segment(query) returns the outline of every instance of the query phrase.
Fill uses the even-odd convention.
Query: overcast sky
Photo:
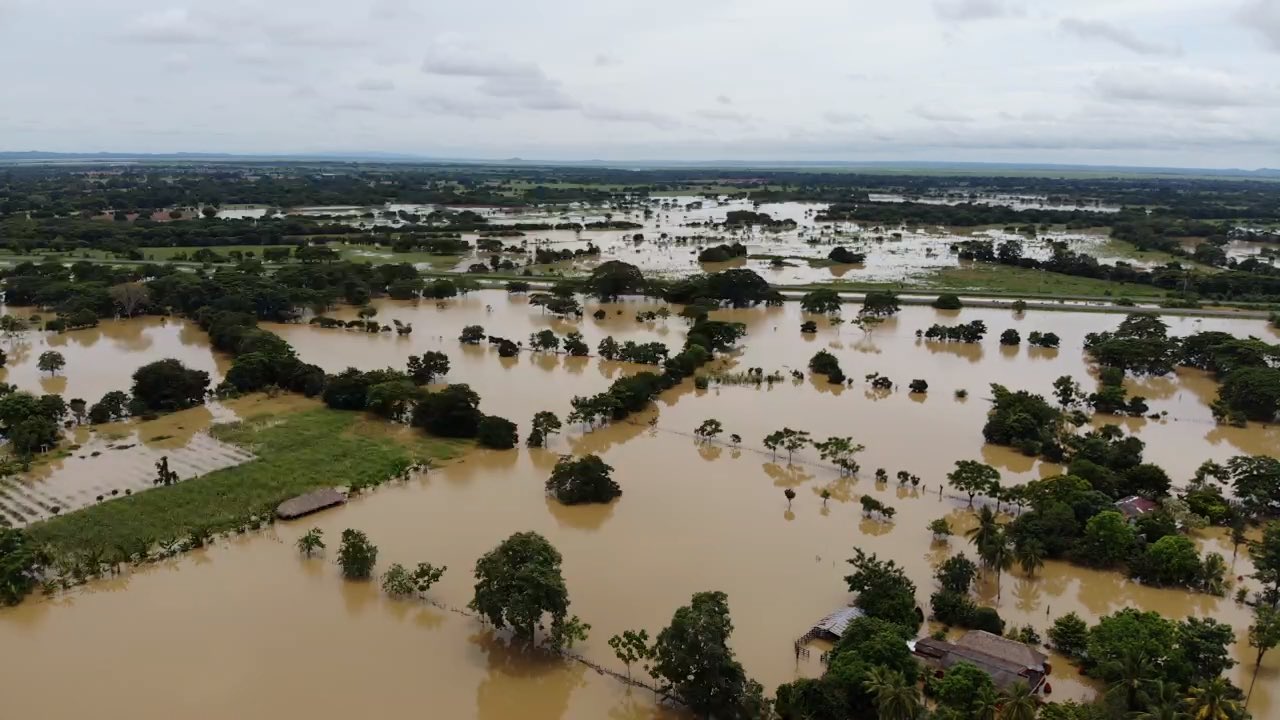
[[[1280,167],[1280,0],[569,0],[187,0],[0,0],[0,150],[300,152],[385,151],[449,157],[555,159],[964,160],[1221,167]]]

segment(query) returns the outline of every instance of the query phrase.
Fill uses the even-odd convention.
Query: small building
[[[1122,499],[1114,503],[1115,507],[1130,521],[1134,521],[1143,516],[1159,509],[1159,505],[1154,501],[1140,496],[1134,495]]]
[[[276,509],[276,516],[282,519],[289,520],[304,516],[324,509],[345,503],[347,499],[345,494],[334,488],[317,490],[289,499],[279,504]]]
[[[1023,643],[983,631],[970,631],[954,643],[928,638],[916,639],[912,651],[926,666],[943,673],[957,663],[966,662],[975,666],[987,673],[998,689],[1007,690],[1020,682],[1026,683],[1033,692],[1039,692],[1044,684],[1049,669],[1046,655]]]
[[[821,618],[804,636],[804,642],[816,638],[837,642],[843,635],[852,621],[865,615],[862,610],[852,605],[835,611]]]

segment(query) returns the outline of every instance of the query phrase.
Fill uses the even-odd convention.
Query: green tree
[[[1255,567],[1255,577],[1265,585],[1269,585],[1271,594],[1280,598],[1280,520],[1270,522],[1264,526],[1261,540],[1250,546],[1249,551]]]
[[[712,440],[717,436],[723,432],[723,424],[718,420],[713,418],[705,420],[694,430],[694,435],[701,440]]]
[[[486,415],[478,422],[476,435],[477,441],[482,447],[501,450],[514,448],[518,442],[518,430],[516,424],[502,417],[490,415]]]
[[[422,356],[410,355],[407,362],[407,374],[416,385],[424,385],[432,383],[437,378],[448,373],[450,368],[450,362],[447,356],[443,353],[435,351],[427,351]]]
[[[545,446],[547,436],[559,432],[562,427],[562,423],[554,413],[549,411],[538,411],[534,416],[531,422],[531,430],[526,443],[529,447],[540,447]]]
[[[1043,543],[1034,538],[1028,538],[1018,537],[1015,541],[1013,552],[1014,559],[1028,577],[1034,577],[1036,571],[1044,565],[1046,551]]]
[[[64,356],[60,353],[56,351],[46,351],[41,353],[38,359],[37,364],[38,369],[43,372],[47,372],[52,375],[56,375],[58,371],[65,367],[66,363]]]
[[[453,384],[437,392],[426,393],[413,407],[411,422],[413,426],[423,428],[431,434],[443,437],[475,438],[484,415],[479,410],[480,397],[467,384]]]
[[[0,605],[15,605],[34,589],[45,561],[44,556],[22,529],[0,527]]]
[[[896,295],[890,292],[875,292],[869,292],[865,295],[862,307],[858,314],[879,317],[889,317],[898,313],[900,309],[899,301]]]
[[[980,554],[982,548],[993,543],[1000,531],[1000,527],[997,521],[997,517],[990,507],[983,506],[978,513],[978,524],[974,527],[965,532],[971,544],[977,547]]]
[[[1108,510],[1093,516],[1086,524],[1083,537],[1077,542],[1074,553],[1081,562],[1098,567],[1113,567],[1128,559],[1135,542],[1135,532],[1119,511]]]
[[[646,282],[641,270],[634,265],[619,260],[611,260],[602,263],[592,270],[585,282],[587,292],[607,302],[615,300],[621,295],[641,293],[645,288]]]
[[[946,518],[935,518],[928,526],[929,531],[933,534],[933,538],[935,542],[942,541],[951,536],[953,532]]]
[[[915,599],[916,587],[901,568],[892,560],[882,561],[874,554],[868,555],[860,548],[855,548],[853,557],[847,561],[854,568],[854,572],[844,578],[850,591],[858,594],[854,604],[870,617],[892,622],[912,633],[918,628],[921,620]]]
[[[372,575],[378,553],[377,547],[371,543],[363,532],[352,529],[345,529],[342,534],[338,556],[338,563],[342,568],[343,576],[350,580],[368,580]]]
[[[495,626],[509,628],[518,639],[532,642],[535,638],[535,631],[544,628],[543,618],[548,614],[551,618],[550,641],[553,647],[560,647],[570,640],[569,629],[590,628],[578,621],[576,616],[568,617],[569,598],[561,570],[562,556],[545,538],[533,531],[514,534],[476,561],[474,574],[476,578],[474,596],[468,607],[482,615]]]
[[[1246,705],[1252,693],[1262,661],[1266,653],[1280,644],[1280,609],[1264,604],[1260,604],[1254,608],[1254,623],[1249,627],[1248,639],[1249,645],[1257,651],[1248,695],[1246,699]]]
[[[478,344],[484,339],[485,335],[483,327],[478,325],[471,325],[463,328],[459,337],[460,342],[467,344]]]
[[[322,538],[323,534],[323,530],[317,527],[308,530],[304,535],[299,537],[296,543],[298,550],[304,555],[309,558],[316,552],[325,548],[325,544]]]
[[[970,508],[972,507],[975,496],[979,494],[988,494],[999,487],[1000,474],[995,468],[980,462],[969,460],[956,461],[956,468],[947,475],[949,484],[955,489],[968,495]]]
[[[1189,712],[1194,720],[1232,720],[1239,717],[1242,711],[1240,704],[1233,696],[1234,689],[1228,681],[1221,677],[1213,677],[1188,690],[1186,700]]]
[[[1004,695],[999,714],[999,720],[1035,720],[1040,708],[1040,700],[1032,691],[1026,682],[1019,681]]]
[[[169,412],[184,409],[202,404],[210,381],[209,374],[205,371],[186,368],[178,359],[164,359],[144,365],[133,374],[132,397],[142,412]]]
[[[630,678],[632,663],[650,658],[653,651],[650,645],[650,639],[647,631],[642,629],[638,631],[627,630],[619,635],[615,635],[609,638],[608,643],[620,661],[626,666],[628,679]]]
[[[977,565],[966,557],[963,552],[950,557],[941,564],[934,575],[944,590],[959,594],[967,594],[973,581],[977,574]]]
[[[1263,455],[1257,456],[1237,456],[1230,459],[1226,465],[1236,497],[1241,503],[1246,512],[1255,516],[1270,512],[1280,504],[1280,459]]]
[[[1086,651],[1089,635],[1089,629],[1087,623],[1074,611],[1056,619],[1048,632],[1049,638],[1057,651],[1069,658],[1078,659],[1082,657]]]
[[[864,689],[874,698],[879,720],[913,720],[921,713],[922,709],[918,690],[914,684],[908,684],[901,673],[883,666],[873,666],[867,673],[864,683]]]
[[[822,459],[832,461],[837,467],[842,475],[853,474],[861,468],[854,458],[856,454],[866,449],[863,445],[854,443],[851,437],[831,437],[821,442],[814,443],[814,447],[818,450]]]
[[[805,312],[817,314],[835,314],[840,311],[841,301],[839,294],[835,291],[830,289],[819,289],[806,293],[801,300],[801,307]]]
[[[546,490],[560,502],[567,505],[587,503],[608,503],[622,494],[621,488],[611,477],[613,468],[593,453],[577,458],[565,455],[559,458],[546,484]]]
[[[654,662],[652,671],[669,692],[673,692],[698,716],[744,720],[760,716],[764,707],[763,687],[747,677],[741,664],[736,660],[728,642],[733,629],[725,592],[701,592],[693,595],[691,603],[676,610],[669,626],[658,634],[653,652]]]
[[[970,663],[961,661],[950,667],[942,678],[933,684],[934,694],[940,706],[960,712],[966,720],[979,717],[983,711],[994,709],[994,685],[990,675]]]

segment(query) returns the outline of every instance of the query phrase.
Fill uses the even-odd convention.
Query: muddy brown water
[[[447,607],[466,605],[474,560],[511,532],[536,529],[561,550],[574,613],[593,625],[589,642],[576,649],[592,661],[622,671],[605,641],[625,629],[659,630],[694,591],[726,590],[736,627],[732,643],[750,673],[768,687],[821,670],[816,658],[797,662],[791,645],[814,621],[851,600],[842,580],[853,546],[904,564],[927,604],[933,568],[965,542],[933,543],[925,525],[945,515],[959,532],[973,522],[965,502],[936,494],[955,459],[982,459],[1000,468],[1007,484],[1056,473],[1057,468],[982,443],[980,429],[990,382],[1047,393],[1053,378],[1066,373],[1092,385],[1079,348],[1084,333],[1114,327],[1121,317],[1099,314],[909,308],[869,336],[820,323],[817,337],[801,338],[796,304],[780,308],[720,312],[749,326],[745,349],[727,362],[738,367],[801,368],[819,347],[832,350],[856,385],[844,389],[807,379],[765,388],[681,385],[631,421],[586,433],[571,427],[546,450],[478,451],[453,464],[316,516],[50,599],[36,598],[0,614],[0,684],[16,717],[76,717],[110,708],[143,718],[301,715],[339,719],[377,706],[461,718],[642,718],[679,716],[654,706],[652,696],[578,664],[516,652],[474,619],[425,604],[387,600],[373,585],[342,582],[332,555],[304,562],[292,543],[307,527],[319,526],[334,546],[342,528],[362,528],[380,548],[379,567],[428,561],[450,567],[430,596]],[[447,382],[470,382],[483,396],[482,408],[526,425],[535,410],[568,413],[570,396],[597,392],[636,366],[547,355],[501,359],[486,346],[461,349],[455,338],[463,325],[482,324],[487,332],[521,340],[541,328],[580,329],[592,347],[603,337],[682,343],[682,321],[636,324],[634,313],[657,305],[635,302],[610,305],[606,320],[560,321],[501,293],[481,292],[446,304],[380,301],[378,319],[414,323],[409,338],[294,326],[273,326],[308,360],[330,369],[402,366],[407,355],[440,348],[454,361]],[[1232,624],[1239,635],[1233,681],[1247,686],[1251,659],[1245,639],[1250,613],[1230,599],[1140,586],[1113,572],[1098,572],[1054,562],[1029,579],[1018,570],[1004,574],[997,603],[995,578],[984,578],[978,593],[1012,624],[1031,624],[1043,634],[1054,618],[1073,610],[1090,620],[1127,606],[1153,610],[1172,618],[1210,616]],[[1280,436],[1274,428],[1219,429],[1208,411],[1214,384],[1200,373],[1184,372],[1134,383],[1167,418],[1125,424],[1148,443],[1147,455],[1182,483],[1204,459],[1244,453],[1280,454]],[[542,486],[558,453],[601,453],[625,492],[609,506],[563,507],[545,498]],[[848,435],[867,446],[858,477],[843,479],[809,450],[789,462],[759,449],[761,436],[786,424],[819,436]],[[917,342],[916,328],[982,318],[991,332],[980,348]],[[67,367],[69,382],[118,387],[115,376],[158,355],[119,351],[114,370]],[[1058,332],[1062,351],[1002,350],[996,339],[1005,327]],[[1277,339],[1258,321],[1170,319],[1172,333],[1217,329]],[[1265,662],[1249,709],[1268,718],[1280,685],[1280,659]],[[1051,677],[1055,698],[1088,698],[1094,691],[1060,658]],[[711,416],[745,439],[742,448],[694,442],[692,428]],[[868,493],[898,510],[892,523],[863,518],[857,498]],[[874,483],[875,467],[921,475],[922,488]],[[888,373],[901,387],[893,393],[869,394],[865,373]],[[1232,556],[1220,530],[1196,533],[1201,548]],[[904,386],[916,376],[930,381],[926,397],[908,395]],[[1235,560],[1232,576],[1252,572],[1245,555]],[[135,689],[141,677],[148,683],[144,701]],[[789,509],[783,488],[798,492]],[[205,347],[204,362],[219,364]]]

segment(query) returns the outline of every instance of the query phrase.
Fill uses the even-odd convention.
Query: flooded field
[[[1107,250],[1108,231],[1049,231],[1033,239],[997,228],[897,227],[865,226],[850,222],[817,222],[815,218],[828,204],[793,202],[755,204],[748,200],[683,195],[641,200],[615,207],[575,204],[554,208],[459,208],[484,215],[495,228],[518,223],[589,223],[609,220],[635,222],[642,227],[628,230],[527,230],[523,236],[502,238],[505,245],[577,250],[593,245],[602,251],[598,255],[555,264],[551,269],[569,274],[588,271],[601,261],[620,259],[636,265],[651,276],[674,277],[734,267],[750,267],[773,284],[900,282],[918,280],[937,270],[964,266],[953,246],[965,240],[1023,240],[1027,257],[1042,259],[1050,257],[1050,243],[1064,243],[1075,252],[1088,253],[1108,263],[1120,260],[1143,266],[1154,264],[1116,255]],[[393,204],[376,207],[345,206],[294,208],[288,213],[367,227],[404,224],[395,213],[425,214],[441,208],[428,205]],[[766,213],[776,220],[794,220],[795,228],[722,228],[728,212],[742,210]],[[699,264],[697,255],[708,246],[738,242],[746,245],[749,257],[726,264]],[[861,264],[831,264],[826,257],[836,245],[867,256]],[[1045,199],[1005,196],[984,197],[983,203],[1039,208]],[[219,217],[236,218],[262,217],[266,207],[235,207],[220,211]],[[487,257],[487,253],[472,253],[461,259],[453,269],[460,272]],[[393,263],[397,255],[389,249],[356,256]],[[463,238],[474,245],[480,235],[465,232]],[[873,196],[880,201],[902,201],[900,196]],[[932,198],[937,202],[961,202],[956,198]],[[1092,210],[1119,210],[1114,208],[1088,206]]]
[[[479,622],[452,611],[470,600],[474,560],[512,532],[536,529],[561,550],[573,612],[593,625],[589,642],[574,649],[593,662],[622,671],[606,640],[625,629],[660,630],[694,591],[727,591],[736,629],[731,642],[749,672],[771,692],[779,683],[822,672],[817,658],[796,660],[791,643],[821,617],[852,600],[842,579],[854,546],[898,561],[919,585],[919,603],[927,607],[933,569],[954,551],[974,552],[959,538],[935,544],[925,526],[943,516],[961,533],[973,520],[965,501],[937,491],[956,459],[980,459],[1001,469],[1004,485],[1058,473],[1058,468],[982,442],[981,429],[991,382],[1047,394],[1054,378],[1068,373],[1090,388],[1094,382],[1080,349],[1084,334],[1116,327],[1118,315],[909,307],[870,335],[821,320],[815,337],[798,333],[803,316],[795,302],[778,308],[718,312],[715,317],[747,323],[744,349],[726,359],[725,368],[802,369],[820,347],[834,353],[855,385],[846,388],[807,378],[763,388],[683,384],[663,394],[654,407],[625,422],[588,432],[569,426],[546,450],[478,451],[441,468],[355,499],[345,507],[235,540],[49,599],[37,598],[0,613],[0,683],[14,717],[78,717],[126,706],[135,718],[347,717],[376,708],[453,718],[679,718],[651,698],[581,664],[515,651]],[[604,337],[683,343],[682,321],[637,323],[635,313],[658,305],[641,301],[604,305],[606,318],[565,322],[500,292],[484,291],[445,304],[377,301],[378,320],[413,323],[408,338],[293,325],[268,326],[325,369],[403,367],[408,355],[441,349],[453,362],[446,382],[468,382],[482,395],[482,409],[526,425],[536,410],[568,414],[570,397],[602,391],[615,377],[644,368],[586,358],[527,354],[505,360],[487,346],[463,347],[455,339],[465,324],[520,341],[536,330],[581,331],[592,348]],[[1043,635],[1054,618],[1073,610],[1090,621],[1126,606],[1154,610],[1172,618],[1210,615],[1237,628],[1235,683],[1246,686],[1253,659],[1245,640],[1249,609],[1230,599],[1140,586],[1122,576],[1052,561],[1033,578],[1008,571],[998,600],[995,578],[984,579],[978,593],[1012,625],[1032,624]],[[1280,428],[1219,428],[1209,410],[1216,384],[1201,372],[1181,370],[1176,375],[1130,383],[1164,419],[1114,420],[1147,442],[1146,456],[1183,484],[1202,461],[1242,454],[1280,454]],[[217,376],[226,363],[212,354],[201,331],[178,321],[107,323],[93,337],[29,337],[32,358],[42,346],[65,341],[67,394],[93,398],[110,389],[127,389],[128,377],[142,362],[174,355]],[[332,557],[300,560],[292,542],[313,524],[334,541],[345,527],[361,528],[380,549],[379,567],[428,561],[450,569],[429,595],[443,606],[388,600],[374,585],[343,582]],[[611,505],[566,507],[547,499],[542,486],[559,453],[598,453],[612,466],[625,494]],[[847,435],[866,446],[858,476],[844,478],[809,450],[788,461],[762,450],[761,437],[786,425],[818,436]],[[983,319],[990,331],[979,347],[917,340],[917,328]],[[1214,329],[1280,340],[1261,320],[1167,318],[1172,335]],[[1258,718],[1280,711],[1280,659],[1268,656],[1249,707]],[[1000,347],[996,337],[1009,328],[1057,332],[1060,351]],[[1053,699],[1090,697],[1094,691],[1064,660],[1054,658]],[[109,482],[117,469],[66,462],[59,487]],[[742,448],[695,441],[691,430],[708,417],[743,437]],[[863,517],[858,499],[866,493],[898,509],[892,523]],[[43,379],[11,354],[7,381],[39,392]],[[874,482],[877,467],[920,475],[920,488]],[[1201,550],[1233,554],[1220,530],[1196,533]],[[874,393],[862,378],[875,371],[892,377],[899,389]],[[910,395],[905,385],[918,377],[930,382],[928,395]],[[1242,552],[1230,576],[1252,572]],[[136,678],[147,678],[145,701],[136,692]],[[798,493],[789,509],[783,489]]]

